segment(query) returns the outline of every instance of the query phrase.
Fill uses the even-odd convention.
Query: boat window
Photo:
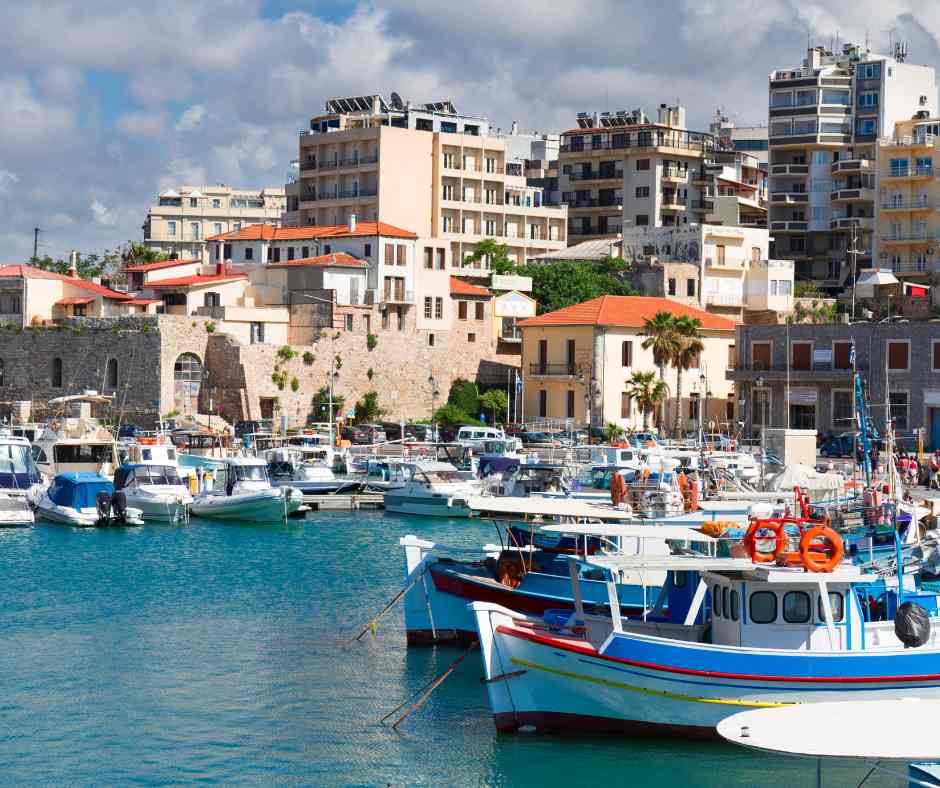
[[[738,621],[739,617],[739,595],[737,589],[732,589],[730,595],[730,616],[733,621]]]
[[[153,459],[152,454],[152,450],[144,447],[141,451],[141,454],[144,461],[150,461]]]
[[[246,465],[242,466],[234,466],[235,478],[239,481],[262,481],[267,479],[265,466],[259,465]]]
[[[788,623],[805,623],[809,621],[811,608],[810,601],[808,593],[801,591],[792,591],[784,594],[783,605],[783,618]]]
[[[676,588],[681,588],[686,586],[687,581],[687,577],[685,572],[673,572],[673,586]]]
[[[721,617],[721,588],[717,585],[712,588],[712,603],[713,615],[716,617]]]
[[[34,445],[31,449],[32,456],[35,462],[40,463],[47,463],[48,461],[44,449],[38,445]]]
[[[841,593],[837,592],[829,592],[829,599],[832,612],[833,622],[837,623],[842,621],[844,616],[844,599]],[[825,622],[824,610],[821,597],[818,600],[818,617],[820,622]]]
[[[112,446],[108,444],[58,444],[53,447],[53,453],[57,463],[97,463],[110,462],[112,458]]]
[[[173,485],[178,485],[182,484],[177,469],[173,466],[149,466],[136,468],[134,475],[138,484]]]
[[[34,470],[33,460],[28,446],[22,445],[10,444],[0,445],[0,473],[32,473]]]
[[[170,460],[176,460],[176,450],[173,448],[168,448],[167,451],[167,458]]]
[[[777,601],[775,593],[768,591],[758,591],[750,595],[750,618],[753,623],[762,624],[771,623],[775,621],[777,616]]]
[[[731,617],[729,602],[729,587],[722,587],[722,607],[723,615],[726,619]]]
[[[427,479],[430,483],[452,483],[461,481],[461,477],[460,472],[456,471],[443,471],[429,472],[424,474]]]

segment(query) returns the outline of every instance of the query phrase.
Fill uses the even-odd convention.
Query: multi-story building
[[[880,55],[851,43],[835,54],[821,47],[811,48],[800,67],[772,72],[769,77],[770,155],[770,228],[775,241],[775,256],[796,259],[798,277],[834,291],[841,289],[852,271],[847,249],[857,249],[856,270],[871,265],[875,207],[875,163],[878,153],[878,139],[892,133],[895,123],[921,112],[935,113],[937,102],[935,68],[904,63],[904,50],[897,48],[895,57]],[[858,234],[852,247],[851,234]]]
[[[733,150],[753,156],[765,170],[768,164],[769,149],[768,136],[768,125],[764,124],[739,124],[718,110],[710,126],[710,131],[715,137],[720,148]]]
[[[143,240],[148,247],[164,252],[175,258],[199,258],[207,263],[206,238],[239,229],[244,226],[257,223],[279,224],[286,205],[284,187],[267,187],[260,190],[239,190],[224,186],[184,186],[178,190],[170,189],[158,194],[158,204],[150,208],[143,226]]]
[[[547,205],[541,189],[527,184],[525,159],[513,151],[545,140],[540,137],[520,147],[520,137],[494,134],[485,118],[460,115],[449,101],[416,106],[403,102],[394,93],[390,102],[377,95],[327,101],[326,114],[312,118],[309,130],[302,132],[299,144],[300,177],[296,205],[290,200],[289,209],[296,212],[297,225],[345,224],[352,215],[363,221],[378,221],[414,229],[419,238],[419,257],[430,251],[436,262],[440,252],[447,272],[467,276],[489,276],[489,263],[485,259],[466,269],[463,262],[482,240],[493,239],[508,246],[510,255],[520,263],[543,252],[565,247],[567,216],[566,208]]]
[[[716,151],[693,177],[704,189],[707,203],[713,203],[704,219],[705,223],[767,228],[767,168],[750,154],[737,151]]]
[[[657,123],[651,123],[644,111],[577,115],[579,126],[562,134],[559,158],[559,186],[562,201],[569,209],[568,239],[572,243],[614,235],[631,226],[675,226],[699,220],[714,207],[708,197],[708,185],[695,176],[701,173],[700,165],[714,149],[714,137],[709,134],[685,129],[685,108],[660,105]]]
[[[940,254],[937,249],[940,238],[940,189],[936,176],[940,174],[940,119],[928,117],[925,112],[922,116],[896,123],[893,135],[879,141],[877,152],[876,180],[877,196],[876,211],[877,223],[873,248],[876,267],[891,269],[899,278],[926,282],[940,267]]]

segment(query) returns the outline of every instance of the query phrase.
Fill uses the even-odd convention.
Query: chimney
[[[78,251],[70,251],[69,266],[67,270],[67,274],[69,277],[76,278],[78,277],[77,263],[78,257]]]
[[[354,213],[349,215],[348,220],[348,232],[353,234],[356,230],[357,224],[357,217]]]
[[[511,125],[511,135],[513,135],[514,136],[518,134],[518,123],[514,120]]]

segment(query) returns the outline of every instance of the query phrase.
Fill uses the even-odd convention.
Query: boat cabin
[[[145,485],[160,486],[184,486],[177,466],[172,465],[149,464],[124,464],[115,472],[114,481],[114,489],[119,490],[131,489]]]
[[[0,489],[7,490],[28,490],[32,485],[41,483],[42,479],[36,464],[33,459],[29,442],[26,438],[15,436],[6,431],[0,431]]]

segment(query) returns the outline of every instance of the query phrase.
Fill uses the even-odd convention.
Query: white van
[[[464,426],[460,428],[456,437],[456,441],[463,446],[478,451],[483,451],[485,442],[495,440],[505,440],[506,436],[502,428],[488,427],[482,425],[478,426]]]

